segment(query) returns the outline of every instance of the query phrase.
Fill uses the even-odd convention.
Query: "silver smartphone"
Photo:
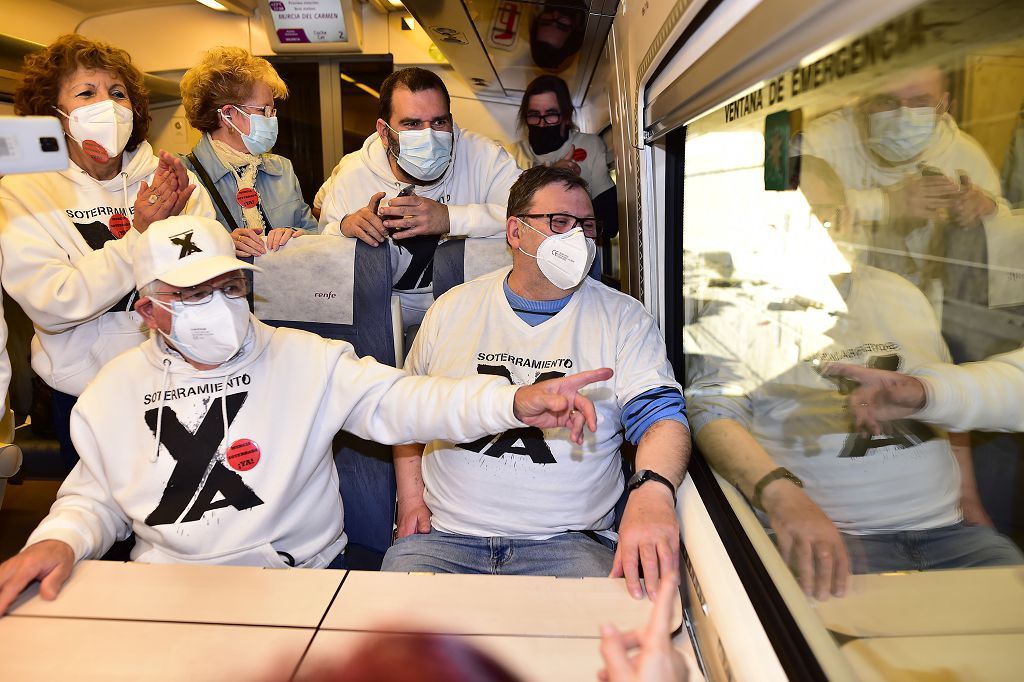
[[[43,116],[0,116],[0,175],[63,170],[67,168],[69,163],[67,149],[63,130],[59,120],[55,117]]]

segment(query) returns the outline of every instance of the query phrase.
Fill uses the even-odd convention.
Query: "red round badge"
[[[585,160],[587,157],[587,153],[586,149],[577,147],[574,151],[572,157],[572,161],[579,162]]]
[[[131,222],[125,215],[118,213],[114,213],[111,217],[108,223],[108,229],[115,238],[120,239],[125,235],[132,226]]]
[[[254,188],[241,188],[236,195],[236,202],[243,208],[252,208],[258,205],[260,199],[258,194]]]
[[[260,450],[257,444],[250,439],[244,438],[235,441],[230,445],[227,451],[227,463],[234,469],[238,471],[247,471],[255,467],[258,463],[260,459]]]
[[[109,162],[110,158],[103,146],[93,140],[85,140],[81,145],[84,152],[92,159],[99,163],[104,163]]]

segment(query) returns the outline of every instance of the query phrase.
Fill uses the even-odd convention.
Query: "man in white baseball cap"
[[[148,341],[110,361],[84,391],[71,417],[71,433],[81,458],[59,491],[57,499],[20,554],[0,565],[0,615],[30,581],[40,579],[43,598],[54,599],[77,560],[101,557],[114,542],[135,533],[133,560],[142,562],[246,565],[270,567],[342,567],[346,542],[342,502],[330,444],[340,428],[380,443],[421,442],[440,437],[462,442],[523,425],[569,427],[576,442],[582,441],[584,423],[596,429],[594,405],[576,392],[581,386],[610,378],[612,370],[602,369],[518,388],[497,377],[477,376],[461,380],[407,376],[400,370],[357,356],[350,344],[291,329],[274,329],[250,316],[245,297],[249,289],[242,271],[255,267],[235,259],[231,238],[215,220],[181,215],[155,223],[137,239],[133,252],[135,282],[142,295],[135,308],[154,332]]]

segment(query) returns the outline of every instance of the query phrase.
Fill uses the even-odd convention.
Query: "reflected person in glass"
[[[840,360],[872,367],[908,370],[930,363],[949,362],[949,354],[930,306],[919,290],[902,277],[858,262],[855,255],[869,238],[853,220],[842,183],[829,165],[820,159],[803,156],[800,186],[811,216],[803,241],[820,237],[824,230],[836,248],[801,266],[808,270],[824,264],[820,301],[774,301],[711,305],[688,333],[704,348],[714,347],[716,340],[727,339],[739,351],[689,356],[687,397],[697,442],[712,464],[750,499],[773,534],[779,550],[806,593],[819,599],[845,594],[849,572],[860,573],[1018,564],[1024,557],[1013,543],[994,531],[978,499],[967,434],[944,433],[913,419],[900,420],[886,436],[864,436],[857,431],[845,406],[849,385],[822,372],[830,363]]]
[[[940,313],[944,298],[977,305],[988,305],[985,224],[1010,208],[1001,195],[999,176],[983,148],[957,125],[950,113],[949,75],[936,65],[927,65],[892,74],[853,104],[811,121],[803,138],[803,153],[826,159],[847,187],[849,203],[857,221],[871,228],[871,248],[860,255],[869,264],[901,274],[921,289]],[[946,256],[972,265],[942,263]]]

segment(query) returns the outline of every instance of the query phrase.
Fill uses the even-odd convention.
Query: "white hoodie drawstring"
[[[162,427],[162,410],[164,406],[164,396],[166,392],[168,378],[171,360],[166,357],[162,362],[164,368],[158,410],[156,432],[156,444],[154,452],[150,458],[151,463],[156,463],[158,460],[161,443],[160,439]]]
[[[133,223],[132,214],[130,210],[128,191],[128,175],[126,171],[122,171],[120,174],[122,181],[122,190],[124,202],[125,216],[129,221],[131,223]],[[128,312],[132,311],[137,291],[133,291],[129,297],[125,310]],[[159,412],[158,414],[158,424],[159,422]]]
[[[125,217],[132,221],[128,196],[128,175],[126,171],[122,171],[120,174],[122,179],[122,187],[125,211]]]
[[[229,425],[227,415],[226,401],[227,397],[227,387],[230,376],[230,373],[224,377],[221,394],[221,407],[224,435],[224,455],[226,460],[228,452],[227,451],[230,441],[228,437],[228,433]]]

